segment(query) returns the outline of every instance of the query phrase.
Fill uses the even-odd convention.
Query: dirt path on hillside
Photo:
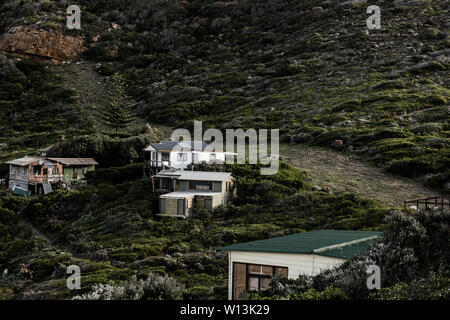
[[[35,227],[33,224],[22,218],[19,218],[19,224],[22,225],[28,225],[31,229],[33,233],[36,237],[44,239],[49,245],[52,245],[51,240]]]
[[[435,192],[410,179],[391,175],[378,168],[372,167],[363,163],[344,154],[329,150],[313,147],[286,144],[280,146],[280,154],[283,160],[307,172],[309,181],[312,185],[316,185],[322,188],[327,188],[331,190],[352,192],[367,198],[377,200],[392,208],[402,208],[404,199],[411,199],[439,195]]]
[[[109,129],[98,119],[98,111],[107,99],[106,90],[107,78],[100,75],[96,70],[98,66],[94,63],[89,61],[80,59],[80,60],[68,63],[68,64],[54,66],[55,69],[62,78],[64,87],[73,89],[78,93],[77,102],[73,105],[79,109],[79,116],[92,121],[92,125],[97,131],[102,132]],[[128,126],[129,130],[142,127],[147,122],[143,119],[135,118]]]

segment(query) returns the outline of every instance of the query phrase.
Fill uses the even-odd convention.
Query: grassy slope
[[[283,160],[305,171],[311,184],[316,185],[326,190],[343,191],[357,194],[363,197],[379,201],[388,207],[395,208],[400,208],[404,200],[409,199],[421,198],[429,196],[436,196],[440,194],[423,186],[419,183],[413,180],[392,175],[380,169],[361,162],[353,156],[340,153],[322,148],[314,147],[299,146],[290,144],[285,144],[280,147],[280,152]]]
[[[186,6],[174,1],[163,2],[134,0],[126,5],[121,1],[81,1],[84,25],[81,31],[66,31],[56,10],[65,7],[61,1],[52,1],[39,5],[24,4],[13,10],[4,4],[3,27],[25,23],[34,27],[60,29],[66,33],[82,33],[89,39],[100,34],[100,38],[85,56],[99,63],[98,72],[107,76],[117,69],[127,77],[131,85],[130,92],[138,102],[137,111],[144,120],[189,128],[193,119],[203,120],[210,126],[221,128],[251,127],[256,128],[271,127],[280,129],[283,141],[291,141],[329,147],[336,138],[344,140],[346,150],[398,174],[410,177],[428,175],[425,180],[435,187],[442,188],[449,179],[449,119],[448,6],[445,2],[426,0],[408,1],[406,6],[391,0],[382,2],[382,29],[367,31],[365,5],[339,5],[338,1],[309,0],[305,1],[243,1],[234,6],[220,8],[211,1],[190,1]],[[80,114],[78,104],[67,103],[62,106],[51,97],[49,102],[39,109],[56,116],[55,121],[37,126],[30,119],[18,128],[9,128],[14,119],[30,117],[29,107],[22,102],[1,121],[7,132],[2,142],[8,145],[2,150],[3,158],[11,157],[18,146],[29,145],[34,148],[48,145],[66,132],[72,134],[94,132],[97,125],[95,119],[76,121]],[[60,69],[57,74],[67,78],[64,70],[79,70],[78,79],[83,79],[83,64]],[[95,102],[101,95],[101,90],[96,90],[92,100],[87,99],[80,104]],[[49,120],[42,114],[31,114],[43,123]],[[121,29],[112,29],[110,22],[120,23]],[[320,5],[324,10],[311,10]]]

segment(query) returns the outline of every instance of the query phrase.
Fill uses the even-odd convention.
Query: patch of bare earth
[[[421,198],[432,196],[439,196],[436,192],[410,179],[392,175],[383,171],[383,169],[373,167],[365,164],[342,153],[315,147],[285,144],[280,146],[280,153],[283,160],[306,172],[309,180],[312,185],[316,185],[324,189],[328,189],[332,191],[345,191],[355,193],[363,197],[379,201],[390,208],[399,208],[403,206],[403,201],[407,199]]]

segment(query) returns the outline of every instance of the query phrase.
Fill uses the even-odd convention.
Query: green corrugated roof
[[[320,255],[339,258],[348,259],[358,254],[364,254],[372,242],[376,240],[372,237],[379,237],[382,232],[368,231],[329,230],[317,230],[315,231],[298,233],[285,236],[237,244],[219,248],[216,250],[231,251],[242,251],[265,252],[286,253],[309,254],[314,253]]]

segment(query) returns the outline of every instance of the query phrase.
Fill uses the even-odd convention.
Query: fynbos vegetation
[[[316,146],[347,155],[362,166],[376,167],[408,185],[424,185],[439,194],[450,191],[450,77],[448,20],[449,10],[447,1],[378,1],[382,9],[381,29],[367,29],[366,1],[284,0],[240,0],[236,1],[190,0],[74,0],[81,10],[81,29],[66,28],[67,0],[4,0],[0,6],[0,272],[6,271],[0,281],[0,299],[149,299],[227,299],[228,263],[226,253],[215,250],[221,246],[320,229],[385,231],[366,256],[360,256],[313,277],[293,279],[275,278],[265,292],[245,292],[245,298],[290,299],[449,299],[449,215],[445,210],[433,210],[407,215],[393,211],[364,188],[378,177],[357,176],[359,193],[319,186],[298,164],[298,168],[282,160],[277,175],[260,176],[260,164],[191,164],[187,170],[232,172],[236,180],[236,198],[211,210],[196,208],[186,220],[158,216],[160,201],[152,179],[146,176],[144,149],[151,143],[167,140],[168,132],[176,128],[192,129],[193,120],[203,121],[204,129],[279,129],[280,139],[287,150],[302,145],[313,153]],[[60,187],[47,194],[19,197],[6,188],[10,168],[5,161],[45,153],[45,157],[94,158],[100,165],[87,173],[84,182],[69,190]],[[380,290],[368,291],[366,270],[369,263],[380,266],[382,285]],[[81,267],[81,290],[69,290],[66,285],[67,269],[71,264]],[[56,40],[69,45],[60,48],[53,45]],[[391,190],[381,190],[385,194],[396,193],[394,184]]]

